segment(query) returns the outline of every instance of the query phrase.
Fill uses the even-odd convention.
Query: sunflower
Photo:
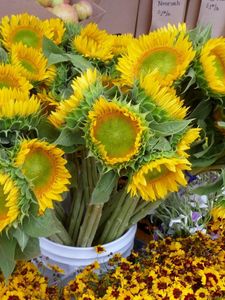
[[[20,43],[12,46],[11,53],[11,61],[14,66],[18,66],[19,67],[21,71],[21,75],[25,77],[27,80],[32,81],[41,81],[46,79],[47,77],[47,60],[42,53],[38,50],[30,47],[26,47],[24,44]]]
[[[26,13],[24,14],[16,15],[12,15],[10,19],[8,16],[3,17],[1,22],[0,29],[0,33],[2,37],[2,41],[5,47],[10,50],[13,44],[22,42],[25,46],[41,49],[42,47],[42,41],[44,36],[50,39],[54,36],[50,29],[45,22],[41,21],[38,17],[32,16]]]
[[[28,80],[21,75],[21,68],[19,68],[13,65],[9,64],[0,64],[0,94],[3,89],[10,89],[15,92],[22,95],[22,94],[26,94],[28,95],[30,90],[32,87]]]
[[[68,171],[65,166],[66,160],[61,156],[65,153],[54,145],[49,144],[46,142],[34,139],[32,140],[23,140],[20,145],[16,155],[15,156],[15,166],[20,168],[25,177],[31,182],[31,186],[39,204],[40,209],[43,213],[46,208],[53,208],[53,200],[62,201],[62,197],[61,195],[63,192],[68,190],[67,186],[69,183],[69,178],[71,177]]]
[[[10,175],[6,173],[1,170],[0,173],[0,232],[2,232],[4,228],[10,225],[18,218],[19,214],[19,206],[20,191],[18,187],[14,181],[10,176]]]
[[[29,98],[28,96],[24,95],[20,97],[18,95],[16,92],[9,91],[7,90],[3,90],[0,94],[0,118],[7,118],[11,119],[15,117],[26,117],[32,115],[37,115],[40,111],[40,107],[41,109],[40,102],[34,97],[36,96],[32,96]]]
[[[83,55],[84,56],[93,59],[97,59],[101,61],[107,61],[113,58],[112,48],[115,39],[104,30],[99,30],[97,24],[91,23],[81,30],[80,35],[76,36],[73,41],[73,45],[76,51]]]
[[[65,32],[66,30],[65,25],[64,27],[64,22],[60,19],[59,18],[57,19],[51,18],[53,19],[46,20],[43,22],[47,24],[45,25],[50,28],[50,30],[53,34],[52,40],[53,40],[56,45],[57,43],[57,45],[61,43]]]
[[[134,158],[138,154],[141,147],[142,137],[146,129],[141,118],[127,107],[122,105],[118,101],[108,102],[104,97],[99,97],[93,106],[93,110],[89,111],[88,117],[89,127],[88,134],[90,138],[91,146],[95,152],[97,151],[99,157],[103,160],[106,165],[114,165],[120,163],[128,162]]]
[[[54,126],[58,128],[62,126],[65,122],[68,115],[79,106],[81,102],[84,97],[84,93],[90,89],[96,82],[98,78],[97,70],[95,69],[87,69],[87,71],[80,76],[74,79],[72,83],[72,85],[73,93],[69,99],[60,102],[60,103],[55,111],[51,113],[48,119]]]
[[[184,102],[178,97],[177,98],[176,93],[174,89],[166,86],[164,87],[161,85],[158,77],[156,72],[154,70],[152,73],[148,74],[147,75],[140,78],[140,86],[147,96],[147,100],[146,104],[148,107],[148,103],[152,102],[166,114],[169,118],[176,119],[184,119],[186,115],[187,111],[187,107],[184,106]]]
[[[42,107],[44,111],[48,116],[51,112],[55,111],[59,104],[54,98],[50,92],[48,92],[44,89],[39,93],[38,92],[37,97],[40,101]]]
[[[163,30],[152,32],[148,35],[143,35],[138,39],[131,41],[127,48],[127,52],[118,60],[117,70],[121,72],[121,77],[126,85],[133,85],[134,81],[142,76],[152,72],[153,70],[157,69],[160,77],[160,82],[164,85],[170,85],[175,80],[179,79],[186,71],[190,63],[193,59],[195,55],[195,52],[192,47],[191,43],[183,30],[182,29],[178,35],[178,31],[169,29],[167,30]]]
[[[170,158],[163,157],[158,159],[151,161],[143,165],[132,177],[130,182],[128,186],[128,191],[133,195],[140,194],[143,199],[152,201],[156,200],[160,198],[164,198],[169,192],[174,192],[178,190],[179,185],[186,185],[187,183],[183,171],[186,170],[190,170],[190,163],[187,159],[183,158],[172,157]]]
[[[200,57],[200,61],[204,75],[205,78],[208,86],[214,93],[225,94],[225,38],[220,38],[210,39],[203,47],[201,51]]]
[[[199,128],[191,128],[186,131],[177,145],[177,150],[176,150],[178,155],[182,157],[189,157],[189,154],[185,152],[190,149],[190,146],[197,138],[198,140],[201,129]]]
[[[113,35],[113,41],[112,52],[115,56],[124,54],[127,50],[127,47],[134,38],[133,38],[132,34],[124,34],[122,35]]]

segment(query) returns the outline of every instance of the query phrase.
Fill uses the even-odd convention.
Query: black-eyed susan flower
[[[192,128],[187,130],[179,141],[176,147],[176,151],[179,156],[184,157],[189,157],[189,155],[187,152],[190,148],[190,146],[193,142],[199,138],[201,129],[199,128]]]
[[[73,46],[76,51],[86,57],[92,59],[96,59],[104,62],[110,60],[113,56],[112,49],[114,41],[114,38],[110,35],[104,30],[100,30],[97,25],[98,24],[90,23],[85,27],[81,30],[80,34],[75,37],[73,41]]]
[[[218,201],[218,203],[216,203],[214,207],[211,209],[210,213],[213,218],[214,220],[215,218],[215,221],[220,218],[221,219],[225,219],[225,202],[224,200],[222,201]]]
[[[2,300],[25,300],[26,298],[25,299],[25,294],[23,292],[19,291],[8,291],[3,295]]]
[[[144,108],[146,112],[151,112],[154,114],[155,110],[157,115],[162,115],[163,119],[167,118],[180,120],[185,118],[187,111],[187,107],[184,106],[184,102],[179,98],[181,97],[176,96],[176,93],[174,89],[167,86],[163,87],[162,86],[159,80],[159,77],[155,71],[145,76],[141,76],[139,85],[141,89],[144,93],[146,97],[140,97],[143,99],[141,104]]]
[[[9,64],[0,64],[0,92],[5,89],[9,89],[20,94],[24,94],[28,95],[30,90],[32,86],[26,78],[22,76],[21,71],[21,69],[13,65]]]
[[[203,74],[206,81],[208,87],[214,95],[215,94],[220,94],[224,95],[225,93],[225,38],[219,38],[211,39],[202,47],[200,55],[200,62]]]
[[[64,23],[61,19],[57,18],[58,19],[51,18],[53,19],[45,20],[44,22],[50,29],[50,30],[53,34],[52,40],[53,40],[56,45],[57,43],[57,45],[61,43],[66,29]]]
[[[141,147],[143,137],[146,131],[146,128],[143,120],[139,114],[131,110],[131,108],[115,100],[110,102],[103,97],[101,97],[93,104],[93,109],[89,111],[87,120],[88,126],[87,133],[87,139],[93,152],[103,161],[105,165],[112,166],[122,165],[124,163],[128,163],[138,155]]]
[[[91,91],[91,100],[93,101],[95,97],[93,98],[94,91],[93,87],[97,84],[98,78],[98,74],[96,69],[88,69],[87,71],[82,74],[82,75],[77,77],[73,80],[72,85],[73,93],[69,99],[61,101],[58,106],[56,110],[50,114],[48,118],[51,123],[56,127],[58,128],[64,125],[65,122],[70,113],[74,112],[75,115],[81,103],[85,98],[85,95],[89,92],[87,91]],[[99,91],[97,90],[96,98],[99,95],[97,94],[101,92],[101,88]],[[78,116],[80,112],[82,116],[82,113],[80,110],[78,113]]]
[[[11,49],[12,45],[20,42],[29,47],[41,49],[42,45],[43,36],[46,36],[48,38],[52,38],[53,34],[51,30],[47,25],[47,24],[40,20],[39,18],[25,13],[25,14],[16,15],[12,15],[10,19],[7,15],[1,19],[0,31],[2,38],[3,45],[9,50]]]
[[[48,78],[47,65],[47,60],[44,56],[39,50],[29,47],[28,47],[21,43],[12,46],[11,53],[11,62],[13,66],[18,66],[20,69],[22,77],[23,75],[27,80],[32,81],[42,81]]]
[[[100,254],[105,252],[106,250],[102,245],[99,245],[95,246],[95,249],[96,253]]]
[[[128,186],[128,191],[133,195],[140,195],[144,200],[148,200],[153,201],[157,199],[164,198],[169,192],[173,192],[177,191],[180,185],[186,185],[187,183],[183,171],[186,170],[190,170],[190,163],[187,159],[183,158],[171,157],[162,157],[155,160],[149,162],[140,167],[133,175]]]
[[[67,186],[69,183],[69,178],[71,177],[68,171],[65,166],[66,161],[63,157],[63,151],[55,146],[46,142],[34,139],[32,140],[22,140],[18,148],[14,158],[14,165],[19,168],[24,175],[29,181],[32,189],[36,197],[41,211],[45,211],[46,208],[53,208],[53,201],[62,201],[62,193],[68,190]]]
[[[127,49],[127,53],[122,56],[118,61],[117,70],[121,72],[121,77],[126,85],[132,86],[135,80],[148,73],[157,70],[159,74],[161,83],[164,85],[170,85],[175,80],[179,79],[186,71],[189,65],[195,56],[195,52],[185,30],[177,30],[169,28],[166,31],[165,27],[164,30],[158,30],[147,35],[143,35],[138,39],[131,41]]]
[[[18,186],[14,180],[12,179],[10,175],[5,172],[6,171],[1,170],[0,173],[0,232],[8,226],[13,224],[12,223],[18,218],[20,212],[19,207],[19,202],[21,199],[20,190]]]

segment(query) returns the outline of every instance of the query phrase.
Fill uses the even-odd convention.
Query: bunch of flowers
[[[224,299],[225,295],[225,263],[224,234],[222,234],[214,240],[208,235],[199,232],[189,237],[175,239],[168,237],[159,241],[151,241],[146,249],[138,253],[134,252],[128,259],[120,258],[117,256],[112,259],[110,264],[117,267],[101,277],[93,271],[99,267],[96,265],[89,267],[81,273],[64,288],[63,293],[65,300],[78,299],[88,299],[92,300],[99,299],[119,299],[123,300],[136,299],[155,299],[172,300],[177,299],[181,300],[220,299]]]
[[[224,83],[224,57],[225,39],[210,39],[207,31],[188,32],[184,24],[162,28],[137,39],[129,35],[116,36],[99,29],[96,24],[90,24],[83,28],[75,24],[66,24],[57,19],[42,21],[36,17],[25,14],[2,18],[0,26],[0,117],[0,191],[1,195],[0,210],[0,243],[5,255],[0,255],[0,268],[7,277],[15,266],[15,259],[29,258],[37,254],[37,237],[50,235],[52,240],[67,245],[88,246],[106,243],[120,237],[131,225],[136,223],[158,204],[156,200],[164,198],[169,192],[177,191],[179,186],[187,184],[186,171],[192,169],[188,152],[192,143],[196,141],[193,157],[202,158],[194,163],[195,167],[221,166],[224,152],[224,139],[221,131],[222,121],[208,124],[212,112],[221,112],[225,92]],[[201,139],[200,134],[200,125],[203,129]],[[211,124],[213,129],[205,128]]]

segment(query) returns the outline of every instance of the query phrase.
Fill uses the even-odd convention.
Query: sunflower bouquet
[[[92,23],[83,28],[76,24],[64,23],[60,19],[41,20],[34,16],[24,14],[2,18],[0,26],[0,115],[0,190],[1,194],[0,207],[0,268],[6,277],[14,270],[16,260],[30,258],[38,254],[38,237],[47,237],[56,242],[66,245],[83,247],[107,243],[119,237],[131,226],[136,223],[154,209],[167,194],[178,190],[179,186],[187,184],[187,171],[191,171],[191,161],[188,152],[194,142],[192,157],[198,157],[205,168],[202,157],[213,151],[214,157],[207,166],[220,161],[223,157],[222,152],[216,152],[207,135],[212,133],[203,126],[208,126],[207,119],[218,104],[219,112],[223,106],[224,62],[223,50],[225,46],[224,39],[210,39],[208,30],[188,32],[184,23],[177,27],[169,25],[137,39],[128,34],[122,35],[111,35]],[[215,129],[218,149],[224,144],[221,132]],[[210,61],[210,67],[205,65],[205,60]]]

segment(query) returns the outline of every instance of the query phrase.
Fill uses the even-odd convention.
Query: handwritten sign
[[[177,24],[184,21],[185,14],[187,2],[187,0],[157,0],[153,0],[152,15],[152,19],[151,30],[167,25],[168,23],[173,24]]]
[[[202,0],[202,1],[199,14],[198,23],[199,24],[205,25],[210,24],[212,25],[212,32],[213,36],[220,36],[225,35],[225,0]]]

